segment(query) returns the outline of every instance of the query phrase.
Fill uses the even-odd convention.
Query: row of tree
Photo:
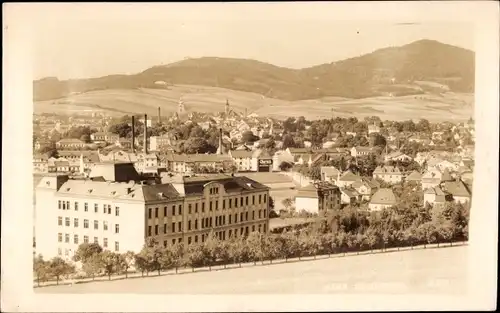
[[[148,238],[142,250],[136,254],[129,252],[119,254],[103,249],[97,244],[81,244],[72,260],[82,262],[82,269],[88,277],[106,274],[110,279],[113,274],[127,273],[132,266],[143,274],[153,272],[160,273],[167,270],[188,267],[193,271],[198,267],[210,267],[218,265],[240,264],[244,262],[260,262],[303,257],[397,247],[432,244],[468,240],[469,204],[449,203],[443,206],[422,206],[419,198],[409,186],[397,191],[404,198],[396,206],[377,212],[362,211],[357,207],[349,206],[341,210],[334,211],[317,218],[306,228],[292,228],[280,234],[252,232],[246,236],[232,237],[222,242],[212,231],[204,241],[187,245],[180,243],[164,246],[153,238]],[[35,261],[34,270],[38,281],[55,278],[58,282],[61,276],[72,274],[76,268],[58,257],[47,262],[40,255]]]

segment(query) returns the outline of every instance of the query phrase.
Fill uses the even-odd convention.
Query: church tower
[[[182,96],[179,100],[178,107],[178,115],[180,115],[184,114],[186,110],[185,107],[184,103],[182,99]]]
[[[228,116],[230,111],[230,108],[228,99],[226,97],[225,111],[225,115]]]

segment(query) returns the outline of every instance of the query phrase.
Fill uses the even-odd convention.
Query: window
[[[249,203],[249,198],[250,197],[246,196],[245,201],[245,205],[247,205],[248,207]]]
[[[78,218],[74,218],[74,226],[75,228],[79,227],[79,219]]]
[[[198,213],[198,203],[195,203],[195,213]]]
[[[115,251],[119,251],[119,242],[115,241]]]
[[[163,228],[164,232],[165,235],[167,232],[167,224],[165,223]]]
[[[188,223],[188,230],[191,230],[191,220],[189,220]]]
[[[182,222],[178,222],[178,231],[182,231]]]
[[[106,213],[111,214],[111,205],[108,205],[108,212]]]
[[[152,226],[148,226],[148,236],[152,236]]]
[[[219,219],[218,215],[215,219],[215,225],[217,228]]]
[[[259,198],[258,203],[261,204],[262,199],[262,195],[259,195]]]
[[[199,242],[198,241],[198,235],[195,235],[194,240],[195,243]]]
[[[234,216],[235,218],[234,219],[235,221],[233,222],[238,223],[238,216],[236,212]]]
[[[258,232],[261,232],[261,226],[259,223],[258,228]]]
[[[98,211],[98,204],[94,204],[94,212],[97,213]]]
[[[232,199],[229,199],[229,208],[232,208]]]
[[[206,212],[205,211],[205,204],[206,203],[202,202],[202,213]]]
[[[69,210],[70,210],[70,201],[66,201],[66,209]]]
[[[264,196],[263,202],[266,203],[267,199],[267,195],[265,193]]]
[[[232,216],[230,213],[229,218],[229,224],[233,223],[232,222]]]
[[[255,202],[255,195],[253,195],[252,198],[252,203],[254,206]]]
[[[115,224],[115,233],[119,233],[119,224]]]
[[[88,212],[88,203],[85,202],[84,205],[84,211],[87,212]]]
[[[68,249],[65,249],[65,256],[68,256],[69,252],[68,253]]]
[[[179,205],[178,210],[178,214],[181,215],[182,215],[182,205]]]
[[[89,237],[88,236],[84,236],[84,243],[88,243],[89,241]]]
[[[242,196],[240,199],[240,207],[244,205],[243,202],[244,204],[244,199]]]
[[[172,244],[175,244],[176,243],[176,239],[172,239]]]
[[[232,235],[232,230],[229,230],[228,233],[228,237],[231,237]]]
[[[266,212],[268,211],[264,210],[263,209],[264,214],[264,218],[266,218]]]
[[[65,243],[69,243],[70,242],[70,238],[69,234],[65,234]]]
[[[97,230],[98,228],[98,221],[96,220],[94,220],[94,229]]]
[[[63,221],[62,217],[58,217],[58,225],[61,226],[63,225]]]
[[[159,231],[158,233],[159,229],[158,231],[158,225],[155,225],[155,235],[158,235]]]
[[[103,247],[106,248],[108,247],[108,239],[107,238],[103,238]]]
[[[78,202],[75,202],[74,205],[75,211],[78,211]]]
[[[58,242],[62,242],[63,241],[62,237],[62,233],[58,233]]]
[[[255,211],[252,211],[252,220],[256,219],[255,218]]]
[[[159,210],[159,208],[155,208],[155,218],[158,218]]]
[[[192,205],[190,204],[188,204],[188,214],[191,214],[192,212]]]
[[[58,255],[62,255],[62,249],[60,248],[58,248]]]
[[[152,210],[150,207],[148,210],[148,219],[151,219],[152,217]]]
[[[74,244],[78,244],[79,240],[78,235],[75,234],[74,237]]]
[[[60,200],[58,200],[58,209],[62,209],[62,201]]]
[[[103,213],[106,214],[107,212],[107,208],[106,204],[103,204]]]
[[[163,214],[166,218],[167,214],[167,208],[165,205],[163,212],[164,210]]]
[[[174,234],[175,232],[175,223],[172,223],[171,228],[171,230]]]
[[[256,231],[255,230],[255,225],[252,225],[252,232]]]
[[[105,231],[108,230],[108,223],[105,221],[103,221],[103,228]]]
[[[188,237],[188,245],[191,244],[191,237]]]
[[[258,213],[258,218],[261,219],[262,210],[259,210]]]
[[[175,216],[176,215],[176,211],[175,213],[176,209],[176,207],[174,204],[172,207],[172,216]]]
[[[240,222],[243,221],[243,213],[244,215],[243,211],[241,214],[240,212]]]
[[[119,216],[119,207],[115,207],[115,216]]]
[[[167,247],[168,242],[167,241],[166,239],[164,242],[163,240],[163,246],[166,247]]]
[[[89,228],[89,220],[85,219],[84,220],[84,228]]]
[[[209,205],[209,209],[211,212],[213,208],[212,207],[212,201],[210,201]]]
[[[264,223],[263,228],[264,232],[266,232],[266,225]]]
[[[197,229],[198,229],[198,221],[199,220],[195,219],[194,224],[194,228]]]
[[[218,210],[218,200],[216,200],[215,203],[215,209]]]
[[[65,226],[70,226],[70,219],[71,218],[67,217],[65,219]]]

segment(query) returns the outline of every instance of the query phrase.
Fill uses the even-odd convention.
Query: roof
[[[382,188],[377,191],[372,197],[370,203],[373,204],[396,205],[396,198],[392,190],[388,188]]]
[[[232,150],[234,151],[230,151],[230,153],[231,157],[236,158],[252,158],[253,152],[248,150]]]
[[[349,198],[353,198],[359,196],[359,194],[355,189],[347,188],[340,188],[341,193],[342,193],[348,196]]]
[[[317,187],[312,184],[310,184],[306,186],[299,189],[298,190],[296,197],[319,198],[318,197],[318,192]]]
[[[465,184],[462,181],[458,180],[453,180],[455,181],[450,181],[444,182],[444,189],[455,197],[470,197],[471,195]]]
[[[95,165],[90,172],[89,177],[103,177],[107,181],[122,182],[135,181],[139,181],[140,177],[135,168],[134,167],[133,163],[103,162]]]
[[[373,174],[385,174],[396,175],[400,175],[402,174],[398,167],[385,165],[383,166],[379,166],[374,170]]]
[[[449,172],[450,171],[446,168],[445,168],[442,174],[441,181],[445,181],[444,182],[448,181],[452,181],[454,180]]]
[[[292,154],[304,154],[311,153],[311,149],[307,148],[288,148],[289,152]]]
[[[412,172],[407,176],[406,180],[409,181],[420,181],[422,180],[422,176],[418,171],[414,171]]]
[[[329,176],[336,176],[341,173],[340,172],[338,169],[332,166],[322,166],[324,167],[320,167],[321,174],[323,174],[323,173]]]
[[[362,146],[358,146],[356,147],[352,147],[357,150],[355,151],[362,152],[374,152],[375,150],[375,148],[373,147],[366,147]]]
[[[349,171],[347,171],[341,176],[339,180],[342,181],[358,181],[362,179],[358,176]]]
[[[232,161],[231,157],[227,155],[211,154],[168,154],[167,156],[167,160],[173,162],[193,162],[191,163],[200,162],[217,162]]]
[[[78,139],[72,138],[64,138],[66,139],[62,139],[57,142],[60,143],[73,143],[84,144],[84,142]]]

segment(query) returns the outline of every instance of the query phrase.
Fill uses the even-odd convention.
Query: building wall
[[[380,211],[384,209],[384,208],[388,208],[392,206],[391,205],[379,204],[370,203],[369,206],[370,211]]]
[[[434,204],[436,196],[434,195],[436,194],[430,194],[424,193],[424,205],[428,202],[430,204]]]
[[[296,197],[295,200],[295,204],[296,212],[300,212],[304,210],[309,213],[318,214],[319,212],[319,203],[318,198],[300,197]]]
[[[457,202],[464,204],[471,201],[471,198],[469,197],[463,197],[453,196],[453,199]]]
[[[374,174],[374,175],[376,179],[380,179],[388,183],[395,184],[400,183],[402,180],[402,174],[386,173],[384,174]]]

